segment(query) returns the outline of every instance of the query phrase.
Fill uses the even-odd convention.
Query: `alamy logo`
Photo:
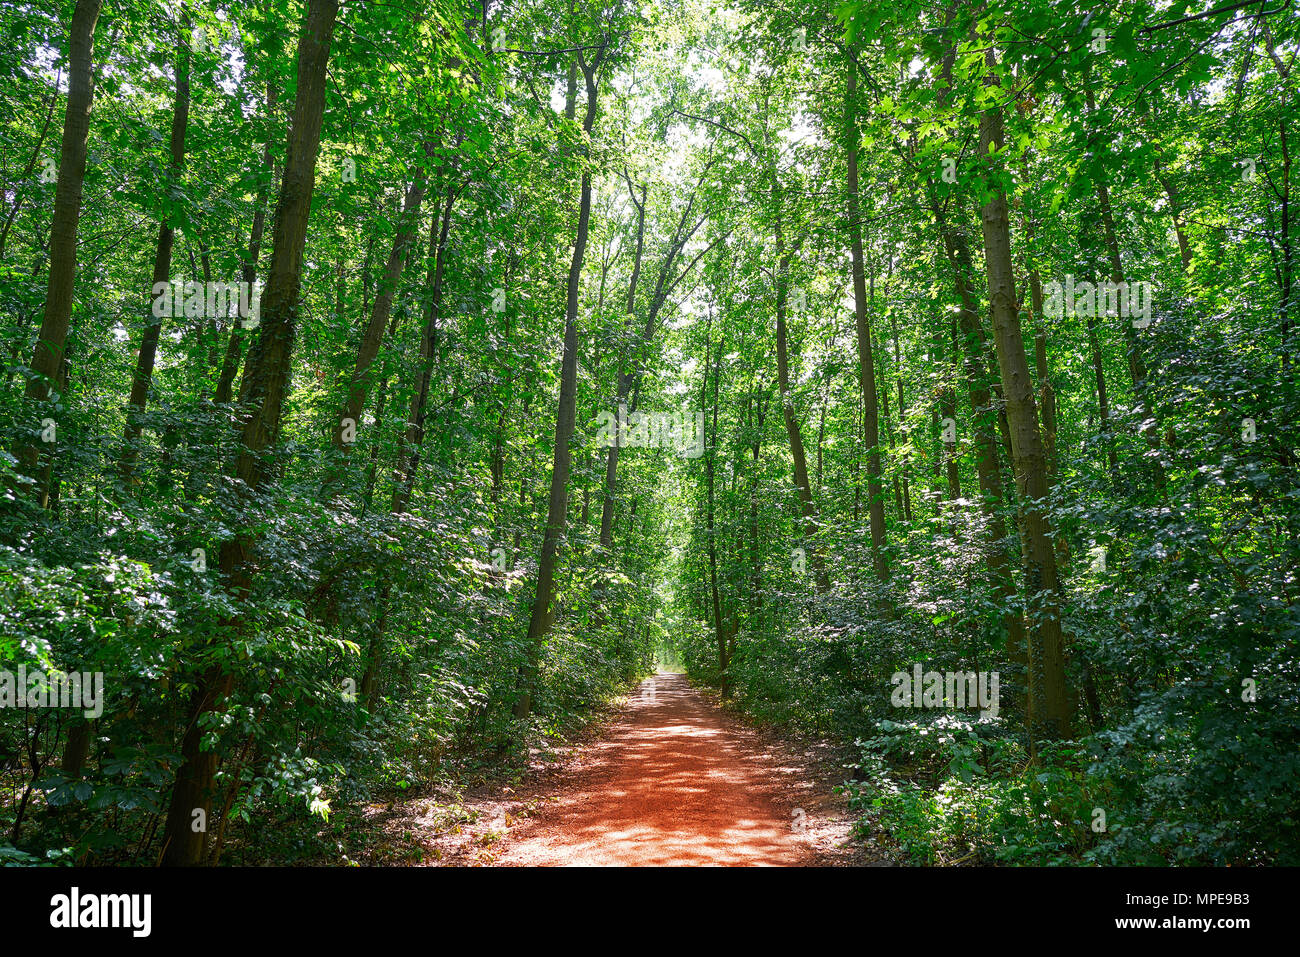
[[[688,413],[628,413],[626,404],[620,403],[617,415],[607,411],[599,413],[597,420],[599,428],[596,441],[597,447],[606,448],[616,445],[620,447],[647,447],[674,448],[686,458],[699,458],[704,452],[704,412],[696,412],[693,417]]]
[[[80,708],[87,719],[100,717],[103,710],[103,691],[104,677],[102,672],[53,672],[49,674],[35,669],[29,671],[25,665],[19,665],[17,674],[6,670],[0,670],[0,708]]]
[[[915,664],[911,674],[899,671],[892,674],[891,683],[895,686],[890,703],[895,707],[945,708],[960,709],[978,706],[987,717],[996,718],[999,710],[999,696],[1000,676],[998,672],[923,672],[921,664]]]
[[[241,326],[246,329],[256,328],[259,319],[261,289],[258,283],[192,282],[160,281],[152,286],[152,314],[157,318],[228,318],[235,314],[239,317]]]
[[[1048,297],[1044,305],[1044,314],[1055,319],[1070,316],[1092,317],[1103,316],[1132,318],[1134,328],[1145,328],[1150,325],[1153,294],[1151,284],[1145,281],[1092,283],[1088,282],[1076,283],[1073,275],[1067,274],[1064,285],[1054,279],[1045,289]]]
[[[151,894],[81,894],[78,887],[73,886],[69,894],[56,894],[51,899],[50,927],[62,929],[91,928],[130,928],[136,938],[148,937],[151,932]]]

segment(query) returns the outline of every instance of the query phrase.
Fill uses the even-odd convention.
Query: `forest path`
[[[551,798],[528,817],[511,823],[493,863],[519,865],[791,865],[847,863],[848,815],[836,811],[826,775],[818,782],[810,772],[808,754],[796,754],[736,722],[681,675],[662,673],[646,679],[630,698],[605,737],[580,751],[578,764]]]

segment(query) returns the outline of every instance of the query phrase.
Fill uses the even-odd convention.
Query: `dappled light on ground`
[[[591,750],[591,766],[580,787],[564,795],[541,816],[514,829],[499,863],[569,865],[791,865],[810,863],[811,848],[787,799],[781,799],[782,770],[760,745],[726,726],[717,710],[680,675],[662,673],[646,679],[609,735]]]

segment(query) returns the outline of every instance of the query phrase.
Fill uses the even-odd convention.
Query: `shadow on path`
[[[645,680],[605,739],[591,746],[586,757],[586,771],[577,783],[537,817],[513,827],[497,861],[502,864],[543,865],[791,865],[812,863],[812,850],[802,830],[803,818],[790,804],[782,786],[789,772],[755,740],[727,726],[719,711],[679,674],[660,674]]]

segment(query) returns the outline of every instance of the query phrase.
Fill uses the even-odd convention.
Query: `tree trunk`
[[[446,262],[446,248],[452,210],[457,194],[454,183],[449,182],[440,217],[436,216],[431,224],[429,257],[426,275],[426,301],[424,311],[424,326],[421,339],[420,378],[412,396],[406,430],[399,444],[398,463],[391,509],[394,514],[406,512],[413,492],[415,480],[426,434],[427,405],[438,346],[439,324],[441,313],[442,285]]]
[[[1105,452],[1112,476],[1118,475],[1118,462],[1115,441],[1098,327],[1095,315],[1088,315],[1085,320],[1099,414],[1099,434],[1103,441]]]
[[[1008,532],[999,509],[1003,501],[1003,483],[993,431],[995,417],[1000,430],[1005,427],[1005,416],[994,412],[991,383],[998,377],[987,369],[986,360],[989,352],[973,286],[974,268],[966,234],[949,223],[942,205],[931,192],[929,199],[943,247],[942,252],[952,269],[959,306],[951,332],[955,362],[963,356],[967,393],[971,408],[977,479],[988,531],[987,567],[994,590],[1003,609],[1002,622],[1007,634],[1007,649],[1011,660],[1027,659],[1027,641],[1023,617],[1013,608],[1017,595],[1005,541]],[[940,74],[945,86],[939,97],[940,106],[946,102],[951,85],[956,49],[950,47]],[[1010,447],[1009,426],[1004,433],[1004,443]],[[1027,711],[1032,710],[1032,701],[1027,701]]]
[[[1056,420],[1056,398],[1051,384],[1047,352],[1045,323],[1043,316],[1043,293],[1040,275],[1035,267],[1028,271],[1031,296],[1032,320],[1035,331],[1035,361],[1039,403],[1042,419],[1044,451],[1049,478],[1054,482],[1057,469],[1056,448],[1057,425]]]
[[[396,291],[405,267],[407,252],[414,238],[418,224],[420,208],[426,191],[427,173],[420,169],[406,194],[404,205],[394,237],[392,247],[379,282],[368,323],[362,335],[343,408],[334,427],[332,440],[335,448],[346,451],[350,444],[344,441],[345,420],[351,419],[353,428],[358,428],[369,389],[369,374],[381,346],[391,315]],[[424,146],[427,157],[433,155],[432,143]]]
[[[457,193],[454,183],[449,181],[445,201],[430,223],[429,252],[425,283],[426,291],[418,383],[413,393],[405,432],[399,443],[391,509],[394,514],[402,514],[408,509],[427,432],[425,425],[428,398],[437,355],[443,279],[446,262],[446,249],[452,209]],[[384,660],[384,636],[388,619],[392,582],[385,582],[378,597],[377,621],[369,646],[359,691],[361,706],[370,712],[375,708],[378,689],[378,676]],[[367,477],[364,501],[367,507],[373,492],[374,471],[377,465],[377,448],[372,447],[371,469]],[[380,415],[387,386],[386,379],[380,386]],[[396,331],[397,319],[393,319],[388,332],[390,338]]]
[[[612,545],[616,477],[621,437],[616,423],[615,442],[607,449],[601,521],[600,542],[602,549],[609,550]],[[629,286],[626,311],[629,324],[634,315],[635,297],[640,274],[644,244],[645,207],[647,188],[643,185],[640,203],[632,196],[638,212],[637,238]],[[618,423],[618,408],[627,399],[633,380],[633,374],[630,370],[619,377],[615,416]]]
[[[957,457],[956,402],[955,389],[949,384],[942,387],[939,398],[939,409],[942,418],[954,423],[951,431],[941,428],[940,434],[946,471],[948,500],[955,503],[962,496],[959,461]],[[953,376],[957,375],[961,356],[956,316],[949,320],[948,338],[953,349]],[[940,329],[934,339],[936,346],[936,362],[943,364],[944,331]],[[937,327],[939,318],[931,316]]]
[[[1124,329],[1128,364],[1139,416],[1140,429],[1149,447],[1154,450],[1160,447],[1159,425],[1148,395],[1147,375],[1143,355],[1132,320],[1121,311],[1120,320]],[[1095,183],[1096,192],[1110,265],[1112,282],[1122,287],[1124,283],[1124,274],[1108,188],[1104,180],[1098,178]],[[1165,480],[1164,471],[1158,459],[1149,459],[1157,486],[1163,487]],[[1089,115],[1096,114],[1096,102],[1089,84],[1085,89]],[[1085,75],[1085,83],[1090,83]]]
[[[146,311],[145,326],[138,354],[128,404],[120,467],[123,480],[130,483],[133,479],[142,429],[141,418],[147,406],[163,319],[155,314],[150,296],[151,307]],[[188,20],[184,20],[176,49],[174,106],[170,140],[170,166],[167,177],[169,185],[179,184],[185,161],[185,142],[190,102],[190,64]],[[160,223],[151,283],[151,291],[157,284],[169,283],[175,231],[164,210]],[[164,296],[170,297],[170,286]]]
[[[990,192],[981,213],[987,279],[996,348],[1019,489],[1028,592],[1034,612],[1028,641],[1031,742],[1071,737],[1071,718],[1066,685],[1056,563],[1049,520],[1045,508],[1049,486],[1034,394],[1016,304],[1006,195],[994,181],[986,185]],[[982,112],[979,123],[981,157],[1003,150],[1003,122],[1001,108],[996,105]],[[987,85],[997,85],[992,48],[986,53]]]
[[[269,136],[263,152],[262,165],[266,180],[259,190],[251,228],[246,259],[242,265],[241,278],[247,285],[251,294],[256,280],[261,247],[265,225],[265,211],[270,185],[274,177],[274,165],[271,140]],[[225,404],[231,401],[234,379],[239,370],[243,349],[243,329],[238,321],[232,321],[230,333],[214,398],[216,404]],[[268,81],[265,103],[268,117],[273,118],[277,98],[276,87]]]
[[[851,242],[852,272],[859,365],[859,383],[863,406],[864,440],[867,452],[868,505],[873,567],[877,577],[883,579],[888,572],[883,552],[885,541],[884,497],[881,479],[882,465],[879,447],[879,421],[870,325],[867,313],[867,297],[859,200],[858,153],[859,136],[854,118],[858,70],[854,50],[850,46],[847,57],[847,78],[845,108],[845,129],[848,172],[847,208]]]
[[[93,98],[93,35],[103,0],[78,0],[70,23],[68,93],[49,245],[49,269],[44,315],[30,367],[32,372],[24,392],[27,399],[41,408],[49,398],[50,386],[60,377],[73,304],[77,258],[77,235],[82,203],[90,116]],[[43,444],[36,434],[17,443],[15,451],[22,474],[38,477]],[[48,482],[37,481],[32,493],[42,508],[49,506]]]
[[[756,615],[761,607],[763,598],[761,586],[762,576],[762,559],[759,547],[758,527],[759,523],[758,494],[760,478],[760,461],[764,426],[766,415],[766,403],[765,398],[761,392],[754,400],[754,417],[750,425],[753,437],[751,448],[753,475],[750,490],[749,519],[749,543],[751,574],[750,597],[750,615]]]
[[[722,604],[718,585],[716,532],[715,527],[715,481],[717,426],[717,399],[720,376],[720,362],[722,351],[722,339],[718,345],[718,356],[715,361],[712,356],[711,328],[712,312],[710,308],[706,331],[704,378],[701,391],[701,406],[705,407],[711,365],[713,373],[713,435],[707,438],[705,454],[706,490],[706,530],[713,623],[717,647],[720,685],[725,695],[728,690],[728,651],[726,629],[723,619]]]
[[[901,358],[901,351],[896,322],[891,311],[890,319],[893,348],[898,409],[898,423],[900,436],[905,442],[907,437],[906,418],[908,411],[904,393]],[[901,464],[902,500],[903,515],[906,522],[910,525],[913,519],[908,472],[910,463],[910,455],[904,455]]]
[[[959,302],[957,329],[952,330],[955,355],[964,356],[965,381],[971,410],[977,478],[988,529],[987,567],[996,593],[1004,609],[1002,620],[1007,633],[1007,648],[1013,658],[1024,654],[1026,636],[1022,617],[1010,607],[1017,595],[1006,547],[1007,530],[1000,511],[1003,500],[1003,485],[994,432],[996,415],[983,357],[988,353],[987,343],[971,281],[972,263],[966,235],[949,226],[937,204],[933,207],[944,239],[946,254],[952,266]]]
[[[298,48],[296,98],[273,232],[271,265],[262,304],[257,365],[248,370],[251,411],[244,426],[234,474],[252,492],[262,487],[268,473],[265,451],[278,440],[298,310],[303,259],[319,147],[330,48],[338,10],[338,0],[310,0]],[[197,865],[205,859],[206,830],[197,826],[211,815],[218,752],[201,747],[204,734],[211,730],[208,715],[223,710],[235,679],[226,667],[211,664],[199,675],[190,703],[176,779],[166,820],[162,864],[178,866]],[[235,596],[248,593],[252,583],[251,553],[257,539],[243,531],[220,547],[220,572]],[[246,623],[238,616],[224,624],[235,629]]]
[[[1166,195],[1170,215],[1174,226],[1182,264],[1185,271],[1190,271],[1192,254],[1185,230],[1181,212],[1179,195],[1176,186],[1164,172],[1160,160],[1156,157],[1154,166],[1156,176]]]
[[[829,580],[821,553],[816,541],[819,526],[818,511],[812,496],[805,451],[797,416],[790,393],[787,326],[786,321],[787,295],[786,280],[790,254],[786,252],[781,223],[780,194],[774,178],[773,195],[777,210],[775,228],[776,250],[778,261],[776,284],[776,323],[778,366],[778,383],[781,395],[783,416],[793,460],[795,482],[804,521],[804,534],[809,547],[809,558],[813,565],[815,585],[819,593],[829,589]]]
[[[89,754],[92,737],[92,728],[91,721],[78,716],[70,724],[60,770],[69,778],[80,778],[86,760]]]
[[[560,394],[556,420],[555,445],[546,524],[539,563],[537,584],[526,641],[527,660],[522,670],[519,695],[513,707],[515,719],[524,720],[531,714],[533,692],[539,666],[543,643],[551,621],[550,611],[559,546],[567,525],[568,480],[571,461],[570,445],[575,425],[578,352],[577,322],[581,276],[588,237],[591,208],[591,173],[585,167],[581,179],[578,223],[568,279]],[[582,130],[590,136],[598,107],[597,74],[606,49],[603,45],[590,65],[582,55],[578,60],[586,81],[587,100]]]

